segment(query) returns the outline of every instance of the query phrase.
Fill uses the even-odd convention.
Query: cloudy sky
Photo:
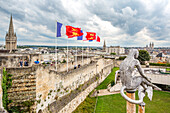
[[[90,45],[102,46],[105,39],[107,46],[111,45],[115,46],[119,45],[125,47],[125,46],[132,47],[132,46],[143,47],[150,43],[150,42],[154,42],[155,46],[158,47],[162,46],[165,47],[170,47],[170,0],[0,0],[0,44],[4,44],[5,39],[5,35],[8,30],[11,12],[13,16],[14,28],[18,38],[18,45],[55,45],[55,37],[56,21],[62,22],[66,25],[71,25],[77,27],[81,27],[84,31],[88,31],[95,32],[101,37],[102,41],[101,43],[93,42],[88,42],[76,41],[77,38],[69,39],[68,44],[71,45]],[[67,37],[58,38],[58,45],[67,45]]]

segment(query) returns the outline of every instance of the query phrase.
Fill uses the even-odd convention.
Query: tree
[[[110,53],[110,55],[116,55],[116,53]]]
[[[145,50],[139,50],[139,55],[138,60],[141,62],[145,61],[149,61],[150,60],[150,56],[148,52]]]

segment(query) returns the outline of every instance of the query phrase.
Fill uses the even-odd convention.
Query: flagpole
[[[76,47],[76,68],[77,66],[77,45]]]
[[[59,54],[57,53],[57,49],[56,48],[57,48],[56,45],[59,46],[57,45],[57,38],[55,38],[55,56],[56,56],[56,62],[55,62],[56,69],[55,70],[57,71],[57,54]],[[56,27],[57,25],[55,27],[55,33],[57,28]],[[57,33],[55,34],[56,35]],[[57,37],[55,36],[55,37]],[[57,54],[56,54],[57,53]]]
[[[82,67],[83,65],[83,44],[82,46]]]
[[[67,40],[67,73],[68,71],[68,38]]]
[[[87,62],[88,60],[88,45],[87,48],[86,52],[87,51],[86,53],[87,57]],[[87,63],[88,65],[88,62]]]

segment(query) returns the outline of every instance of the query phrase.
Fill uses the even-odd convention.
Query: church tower
[[[154,43],[152,41],[152,49],[154,49]]]
[[[12,14],[10,20],[9,28],[8,33],[7,31],[5,39],[6,41],[6,45],[5,46],[6,50],[10,50],[11,53],[12,50],[16,50],[17,48],[17,40],[16,33],[14,33],[13,21],[12,20]]]
[[[106,51],[106,44],[104,39],[103,51]]]

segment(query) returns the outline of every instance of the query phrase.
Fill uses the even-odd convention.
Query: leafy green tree
[[[123,60],[127,57],[125,56],[121,56],[120,55],[119,60]]]
[[[116,53],[110,53],[110,55],[116,55]]]
[[[62,63],[66,63],[66,61],[67,60],[63,59]]]
[[[150,56],[148,52],[145,50],[139,50],[139,55],[138,60],[141,62],[145,61],[149,61],[150,60]]]

